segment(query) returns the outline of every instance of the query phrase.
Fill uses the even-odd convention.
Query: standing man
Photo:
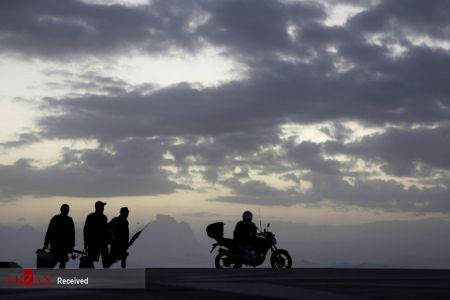
[[[74,223],[71,217],[68,216],[70,208],[68,204],[63,204],[60,208],[60,214],[53,217],[50,222],[45,236],[44,246],[45,250],[50,244],[50,250],[56,259],[59,263],[59,268],[62,269],[66,267],[66,263],[68,260],[68,253],[72,253],[75,245],[75,234]]]
[[[99,260],[100,254],[102,257],[102,264],[104,268],[107,264],[108,256],[107,233],[107,217],[103,214],[106,203],[98,200],[95,204],[95,211],[87,216],[85,223],[83,232],[84,236],[85,249],[87,250],[89,259],[93,262]]]
[[[110,254],[112,262],[113,262],[117,259],[121,260],[121,267],[126,269],[126,259],[128,254],[127,252],[129,240],[129,224],[127,219],[129,214],[129,209],[126,207],[122,207],[120,210],[120,215],[112,219],[108,225],[109,229],[112,231],[114,238],[111,245],[111,249]]]

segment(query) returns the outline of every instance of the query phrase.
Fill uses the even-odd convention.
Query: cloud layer
[[[194,187],[183,184],[200,170],[204,187],[220,187],[230,192],[211,201],[268,205],[319,204],[330,201],[339,206],[356,206],[394,211],[448,212],[449,168],[450,133],[448,120],[450,116],[450,44],[450,5],[445,1],[381,1],[373,6],[364,1],[333,3],[356,5],[364,8],[341,26],[327,26],[328,6],[311,2],[257,1],[153,1],[147,6],[96,5],[85,2],[44,0],[31,3],[24,1],[3,1],[0,5],[0,54],[36,58],[47,62],[70,61],[86,61],[92,57],[110,63],[117,57],[127,55],[163,55],[174,50],[186,54],[195,54],[208,47],[220,50],[220,54],[245,66],[247,71],[245,78],[209,87],[183,83],[162,87],[155,85],[137,86],[100,74],[78,74],[87,84],[66,80],[68,88],[85,91],[58,97],[42,97],[39,102],[42,115],[37,121],[35,132],[22,135],[18,140],[2,143],[3,148],[11,149],[40,140],[97,140],[98,149],[63,150],[59,162],[37,170],[29,160],[21,160],[12,165],[0,165],[0,192],[5,197],[27,195],[45,196],[60,195],[84,197],[161,194]],[[285,126],[313,126],[327,136],[325,142],[305,131],[285,136]],[[375,133],[363,134],[365,128],[377,128]],[[358,124],[358,129],[348,127],[351,122]],[[276,180],[284,181],[284,186],[274,184]]]

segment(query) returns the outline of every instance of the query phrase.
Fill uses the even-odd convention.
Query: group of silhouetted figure
[[[89,214],[86,219],[83,230],[84,240],[84,251],[75,250],[75,227],[72,218],[68,215],[70,208],[68,204],[63,204],[60,209],[60,214],[54,216],[50,222],[45,237],[44,246],[44,250],[49,249],[53,257],[54,262],[59,264],[59,268],[65,268],[69,258],[69,252],[74,258],[73,253],[82,253],[84,256],[80,258],[80,267],[86,268],[94,268],[94,262],[98,262],[101,255],[103,268],[108,268],[115,262],[121,260],[121,268],[126,268],[126,259],[128,255],[127,251],[131,244],[130,242],[128,218],[129,212],[128,207],[121,207],[119,216],[115,217],[108,223],[108,219],[104,212],[105,202],[97,201],[95,204],[95,212]],[[257,236],[257,226],[252,222],[253,214],[249,211],[245,211],[242,216],[242,220],[237,223],[234,232],[233,243],[242,247],[255,246],[259,246],[261,241]],[[229,239],[223,238],[223,227],[220,239],[225,242]],[[139,231],[132,239],[133,242],[140,233]]]
[[[128,255],[127,251],[129,244],[129,228],[128,219],[129,211],[127,207],[121,207],[119,216],[115,217],[108,223],[108,219],[104,212],[105,202],[97,201],[95,204],[95,211],[87,216],[83,230],[84,238],[84,251],[87,255],[88,265],[93,267],[93,262],[98,262],[101,255],[102,259],[102,264],[104,268],[109,268],[116,260],[121,260],[121,267],[126,269],[126,259]],[[45,236],[44,249],[49,248],[55,259],[59,264],[59,268],[65,268],[69,257],[69,253],[74,253],[75,241],[75,227],[72,218],[68,215],[70,208],[68,204],[63,204],[60,209],[60,214],[54,216],[50,222]]]

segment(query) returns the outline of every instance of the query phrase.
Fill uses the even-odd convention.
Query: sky
[[[194,225],[220,220],[238,220],[245,209],[266,220],[337,225],[433,218],[448,219],[450,210],[450,41],[450,2],[443,0],[380,0],[299,1],[289,0],[155,0],[147,1],[3,0],[0,7],[0,223],[13,226],[28,224],[43,228],[63,203],[68,203],[76,225],[80,227],[98,199],[108,202],[105,212],[112,219],[123,205],[130,207],[130,222],[135,226],[146,223],[161,212]]]

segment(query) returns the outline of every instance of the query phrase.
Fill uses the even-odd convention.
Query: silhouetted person
[[[117,259],[121,260],[121,267],[126,269],[126,259],[128,254],[127,252],[129,240],[129,224],[127,219],[129,214],[129,211],[127,207],[122,207],[120,210],[120,215],[112,219],[108,225],[109,229],[111,229],[113,234],[113,240],[111,246],[110,256],[113,262]]]
[[[252,222],[253,214],[249,211],[245,211],[242,216],[242,220],[237,223],[234,232],[233,240],[238,244],[242,246],[247,246],[255,244],[257,231],[257,226]]]
[[[83,230],[84,236],[85,249],[87,250],[89,259],[92,261],[99,261],[100,254],[102,257],[102,264],[104,268],[108,257],[107,230],[107,217],[103,214],[104,210],[105,202],[97,201],[95,204],[95,211],[87,216]]]
[[[74,223],[71,217],[68,216],[70,208],[68,204],[63,204],[60,209],[60,214],[53,217],[50,222],[45,236],[44,248],[48,248],[50,244],[50,250],[56,259],[59,263],[59,268],[65,268],[68,260],[68,253],[72,253],[75,245],[75,232]]]

